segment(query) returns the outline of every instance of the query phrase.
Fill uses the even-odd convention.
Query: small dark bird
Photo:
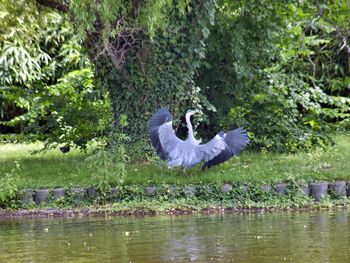
[[[64,154],[69,152],[70,151],[70,147],[69,144],[66,144],[66,145],[59,147],[59,149],[63,154],[64,152]]]

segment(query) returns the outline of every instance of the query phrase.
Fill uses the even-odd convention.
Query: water
[[[146,263],[169,262],[255,262],[259,263],[284,262],[349,262],[350,234],[349,211],[339,211],[335,212],[305,212],[250,214],[241,215],[235,214],[230,214],[219,216],[192,216],[129,218],[94,218],[72,219],[50,219],[10,221],[0,221],[0,262],[139,262]]]

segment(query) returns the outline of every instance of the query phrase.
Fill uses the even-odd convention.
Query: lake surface
[[[0,262],[137,262],[146,263],[169,262],[252,262],[256,263],[287,262],[334,262],[341,263],[350,262],[350,211],[337,211],[335,212],[300,212],[253,214],[232,214],[209,216],[185,216],[132,218],[134,217],[104,218],[61,219],[42,219],[30,220],[0,221]]]

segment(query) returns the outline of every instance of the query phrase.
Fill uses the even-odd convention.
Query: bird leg
[[[187,173],[187,171],[185,167],[183,169],[183,174],[188,177],[192,176],[191,175],[190,173]]]

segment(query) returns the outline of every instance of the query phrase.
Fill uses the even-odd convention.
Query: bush
[[[16,202],[16,198],[18,191],[19,176],[15,173],[18,172],[20,168],[18,163],[16,161],[15,165],[17,166],[8,173],[5,173],[3,177],[0,178],[0,207],[7,208],[16,208],[17,206]]]

